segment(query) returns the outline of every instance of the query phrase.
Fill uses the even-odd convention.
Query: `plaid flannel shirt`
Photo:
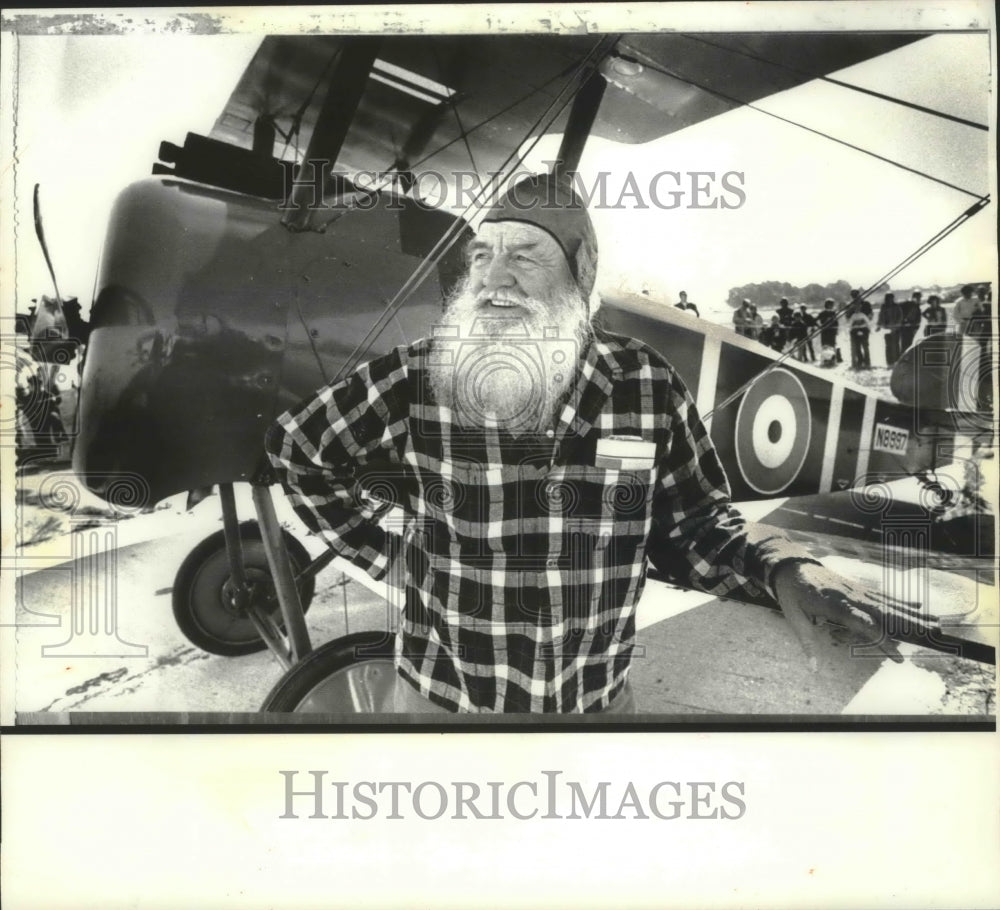
[[[528,441],[488,429],[471,432],[454,424],[452,412],[437,405],[429,391],[427,368],[434,341],[426,339],[376,358],[280,417],[267,436],[268,453],[297,513],[330,547],[381,580],[391,565],[390,537],[367,495],[394,500],[404,511],[405,601],[396,638],[396,670],[425,697],[452,710],[475,712],[579,712],[604,710],[625,684],[635,640],[635,608],[646,579],[646,558],[679,584],[730,597],[761,600],[779,559],[808,557],[778,536],[751,541],[743,518],[732,508],[726,475],[687,390],[673,369],[653,350],[639,342],[601,334],[583,352],[577,377],[550,432]],[[616,470],[596,466],[597,440],[613,435],[637,436],[654,443],[656,456],[641,470]]]

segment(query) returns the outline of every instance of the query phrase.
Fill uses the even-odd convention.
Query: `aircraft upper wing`
[[[494,170],[531,135],[563,132],[569,104],[550,122],[538,123],[601,39],[597,36],[461,36],[392,36],[384,39],[336,166],[342,172],[397,170],[446,174],[469,170],[481,175]],[[911,34],[641,34],[621,36],[600,68],[608,84],[591,134],[625,143],[643,143],[918,40],[923,35]],[[322,102],[331,88],[331,75],[348,38],[336,36],[273,36],[265,38],[214,126],[211,137],[245,148],[252,147],[254,126],[259,116],[271,116],[278,130],[273,153],[284,160],[296,160],[304,155]]]

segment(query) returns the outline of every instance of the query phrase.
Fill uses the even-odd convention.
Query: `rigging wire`
[[[479,173],[479,169],[476,163],[475,157],[468,139],[468,134],[465,129],[458,109],[458,105],[453,103],[451,106],[460,134],[470,160],[471,166],[474,172]],[[439,78],[446,83],[446,75],[436,45],[432,44],[431,49],[438,70]]]
[[[512,151],[463,211],[462,215],[455,220],[400,288],[338,372],[335,381],[339,380],[353,371],[398,310],[427,277],[440,260],[452,247],[467,226],[466,217],[469,213],[478,210],[502,182],[500,178],[510,165],[513,171],[523,162],[570,102],[582,83],[581,74],[588,75],[610,51],[620,36],[615,35],[602,38],[574,68],[570,78],[527,131],[528,137],[538,131],[524,152]]]
[[[297,286],[295,294],[295,304],[298,317],[310,346],[323,380],[324,386],[330,383],[312,331],[305,316],[302,309],[300,292]]]
[[[854,144],[770,111],[683,76],[667,68],[659,66],[646,55],[633,52],[634,56],[651,69],[662,74],[720,98],[730,103],[745,107],[845,146],[866,155],[964,194],[979,199],[982,194],[954,184]]]
[[[989,128],[987,125],[911,102],[870,89],[859,86],[828,76],[821,76],[822,81],[912,109],[927,114],[979,130],[988,132]]]
[[[283,159],[293,136],[296,143],[296,151],[295,160],[298,161],[299,149],[298,143],[302,122],[308,107],[320,86],[330,73],[343,52],[343,44],[330,57],[310,91],[292,117],[287,133],[281,132],[286,141],[281,154]]]
[[[699,35],[684,34],[683,37],[718,49],[743,56],[790,72],[796,75],[822,81],[912,109],[923,113],[983,131],[988,131],[988,125],[983,124],[883,93],[834,78],[823,74],[800,69],[791,65],[767,58],[751,51],[744,46],[743,50],[714,42]]]
[[[542,92],[555,82],[573,74],[575,67],[570,67],[556,73],[538,87],[533,88],[493,114],[479,122],[467,130],[463,136],[457,136],[426,155],[411,166],[412,171],[434,156],[439,154],[457,142],[465,140],[479,129],[491,123],[521,104]]]
[[[491,123],[526,101],[541,93],[558,80],[572,75],[575,67],[567,67],[553,75],[539,86],[531,89],[517,98],[512,102],[474,125],[463,133],[442,144],[413,163],[408,169],[414,173],[421,165],[460,141],[464,141],[468,149],[468,137],[481,128]],[[378,185],[366,188],[369,192],[377,192],[386,188],[391,182],[391,174],[385,174],[386,179]],[[471,149],[468,150],[471,158]]]
[[[457,105],[452,105],[452,110],[470,161],[473,171],[478,174],[479,170],[468,138],[469,134],[465,129]]]
[[[540,85],[530,89],[507,105],[465,130],[456,109],[455,115],[459,125],[460,134],[412,163],[409,168],[412,172],[432,157],[439,154],[458,142],[464,141],[474,169],[478,171],[468,140],[469,136],[548,88],[555,82],[572,74],[576,65],[573,65],[555,73]],[[298,109],[292,117],[292,121],[287,132],[276,127],[285,140],[282,157],[287,150],[290,141],[294,136],[297,149],[301,125],[308,106],[343,50],[339,47],[329,60],[320,76]]]

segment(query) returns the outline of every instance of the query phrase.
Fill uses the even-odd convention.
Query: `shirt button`
[[[552,568],[556,568],[558,565],[558,560],[555,558],[549,558],[546,563],[546,566],[551,569]]]
[[[554,438],[554,430],[550,429],[548,431],[547,429],[546,434],[545,434],[547,438]]]

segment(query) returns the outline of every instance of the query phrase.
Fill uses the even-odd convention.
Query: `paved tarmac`
[[[16,615],[17,650],[15,701],[19,722],[65,723],[73,714],[114,712],[122,716],[212,714],[217,722],[231,715],[257,711],[283,670],[268,651],[235,658],[207,654],[184,639],[171,613],[171,593],[178,566],[198,542],[221,527],[217,496],[187,512],[180,496],[152,513],[116,523],[92,516],[41,546],[23,548]],[[638,612],[640,650],[633,663],[632,680],[643,716],[661,719],[696,716],[725,717],[932,716],[993,716],[994,666],[903,644],[904,664],[853,654],[833,641],[822,652],[818,672],[810,673],[805,656],[781,614],[768,608],[728,601],[650,581]],[[385,628],[393,623],[385,601],[367,586],[335,565],[320,573],[308,624],[314,646],[354,631]],[[981,573],[923,569],[918,580],[933,602],[963,604],[988,637],[996,633],[995,591]],[[850,541],[838,552],[822,551],[831,567],[854,577],[886,583],[885,567],[868,562]],[[323,548],[305,535],[285,502],[279,501],[279,514],[315,556]],[[913,570],[899,569],[891,584],[914,584]],[[241,517],[251,516],[246,491],[240,491]]]

